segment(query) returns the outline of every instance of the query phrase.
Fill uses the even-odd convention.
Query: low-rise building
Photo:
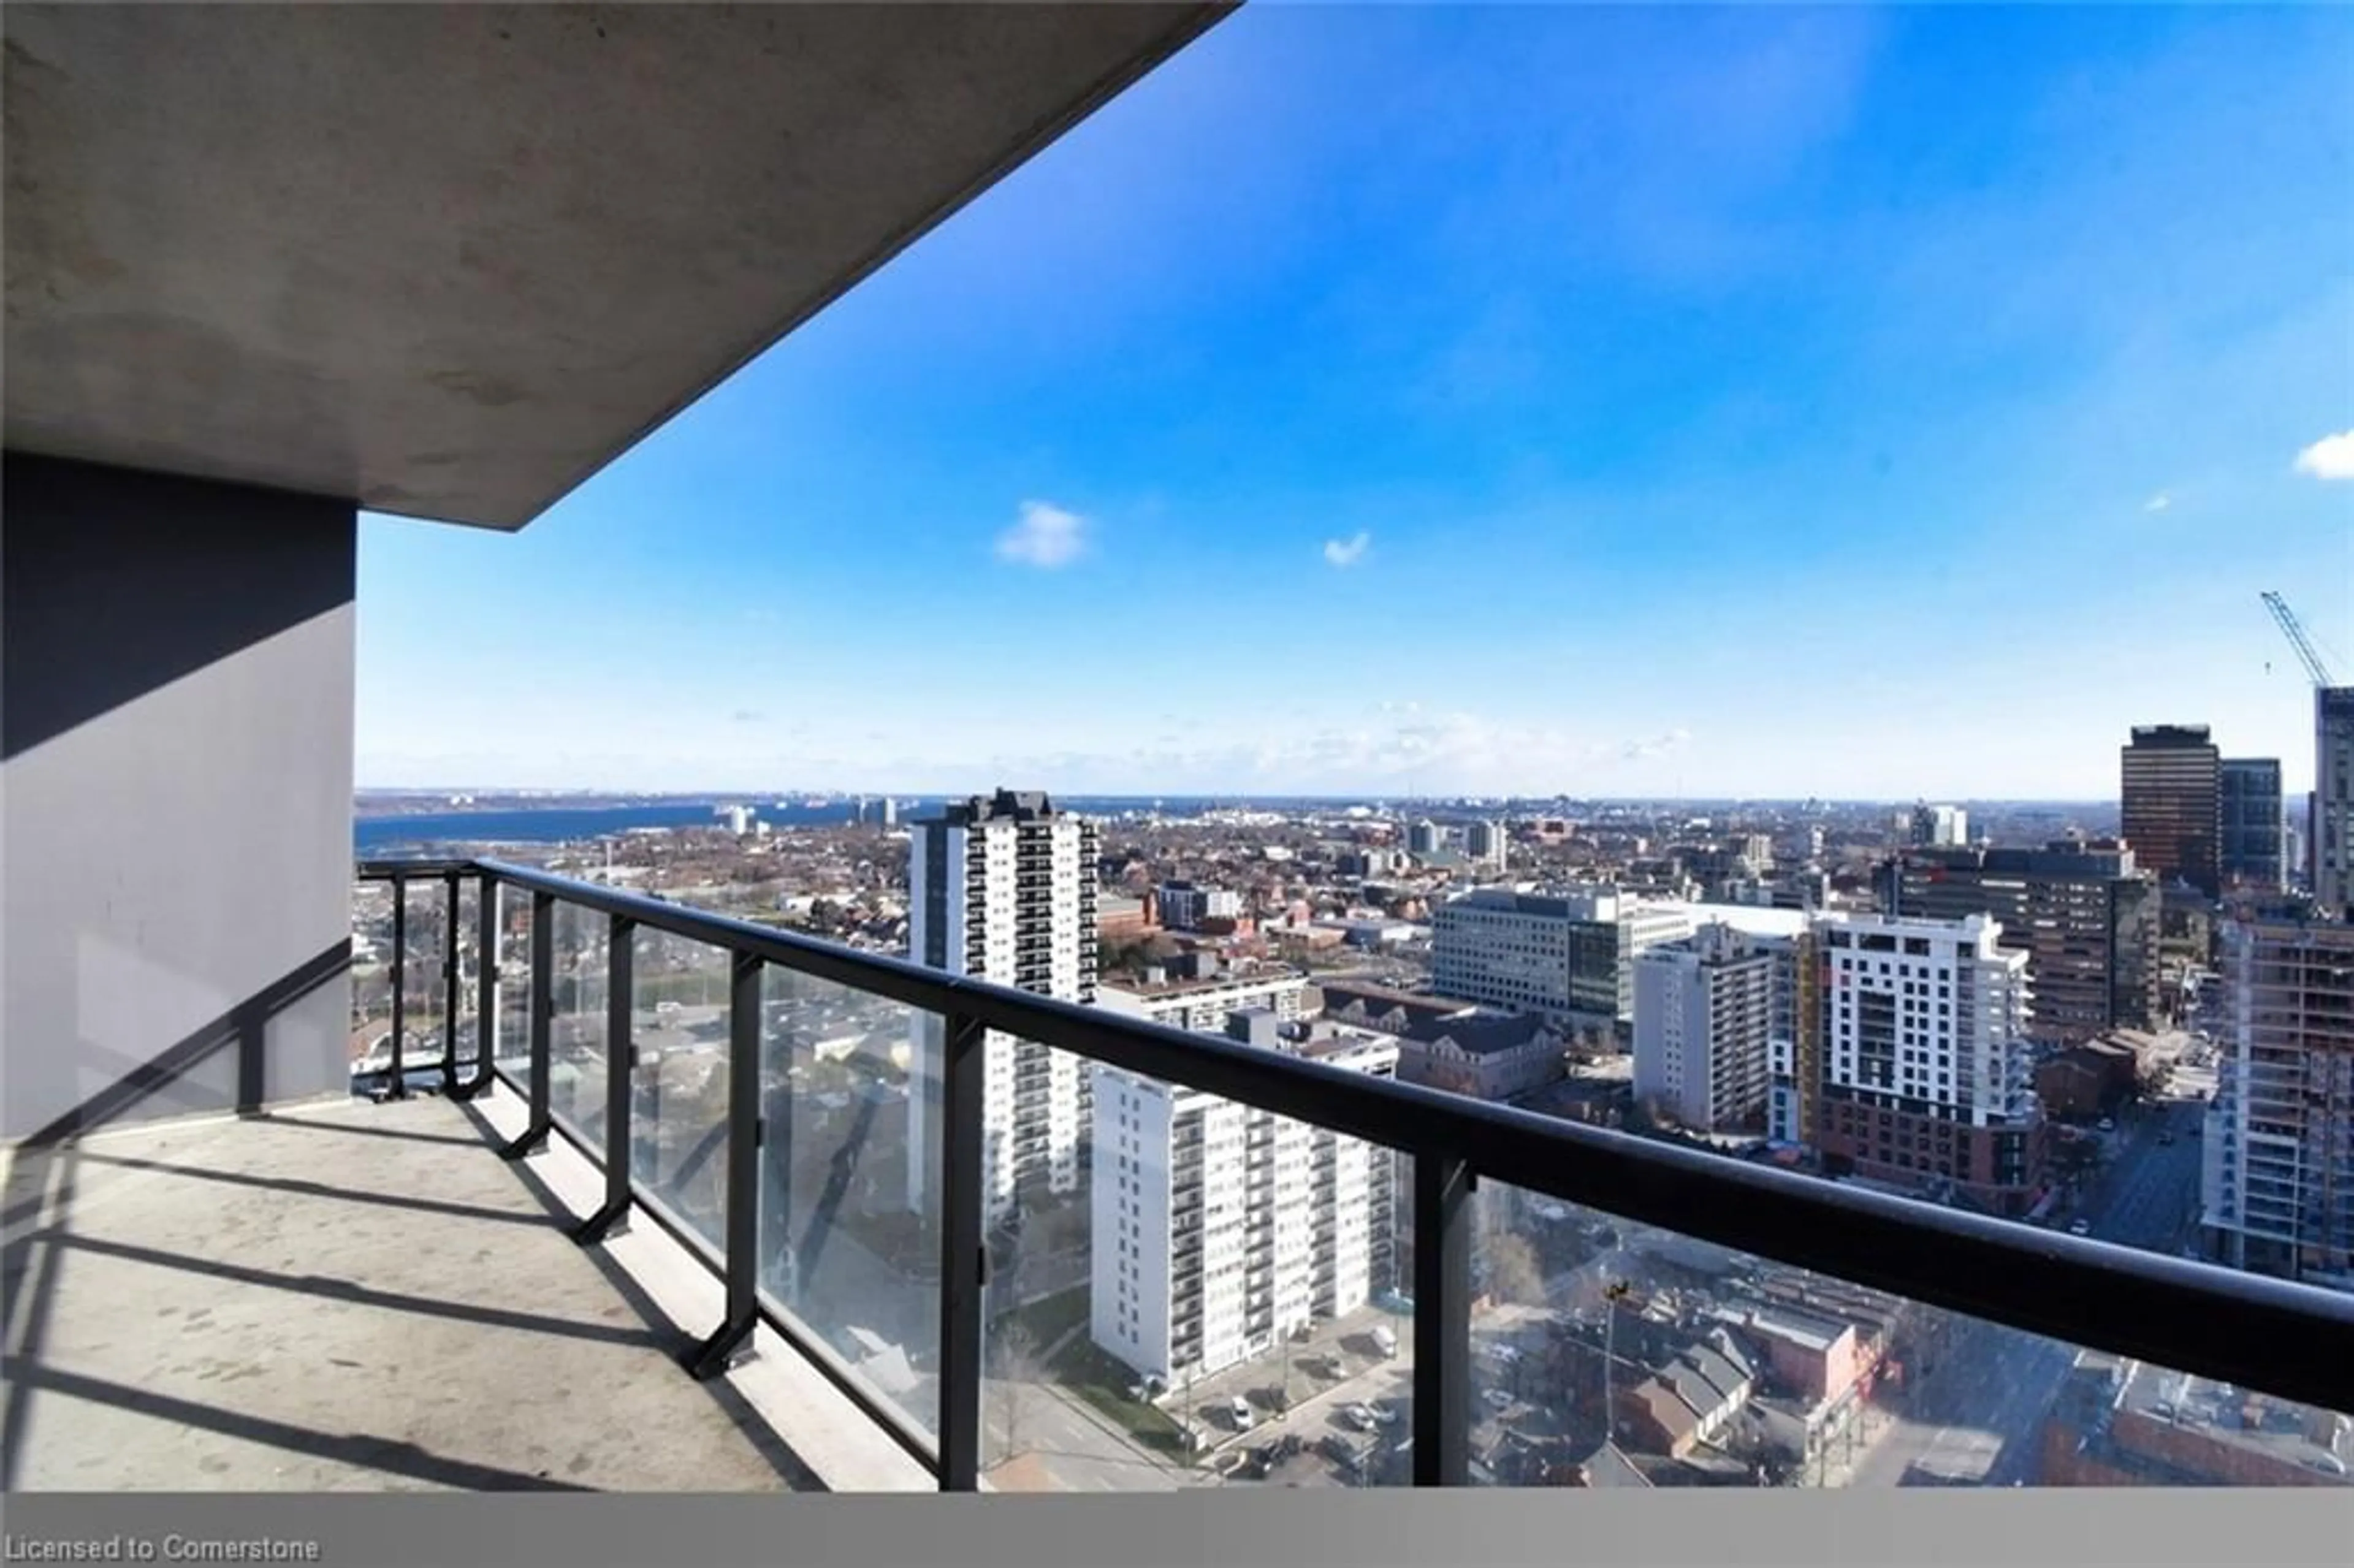
[[[1320,1001],[1305,977],[1286,969],[1237,974],[1217,974],[1199,979],[1175,979],[1128,987],[1098,986],[1097,1005],[1184,1030],[1212,1032],[1222,1028],[1230,1013],[1264,1008],[1286,1024],[1313,1013]]]
[[[1633,960],[1650,946],[1690,937],[1694,923],[1688,909],[1634,899],[1610,888],[1580,888],[1548,894],[1494,887],[1476,889],[1440,906],[1434,913],[1432,962],[1434,990],[1496,1008],[1540,1012],[1562,1022],[1577,1017],[1631,1022],[1634,999]]]
[[[2347,1486],[2354,1454],[2354,1430],[2346,1415],[2271,1398],[2105,1354],[2084,1351],[2045,1419],[2040,1446],[2041,1484],[2052,1486]]]
[[[1196,930],[1207,919],[1229,921],[1239,919],[1245,909],[1241,895],[1230,890],[1204,886],[1190,881],[1170,881],[1162,883],[1157,892],[1161,923],[1171,930]]]
[[[1562,1033],[1538,1016],[1481,1012],[1410,1021],[1398,1042],[1398,1079],[1489,1101],[1504,1101],[1532,1092],[1564,1076],[1566,1043]]]

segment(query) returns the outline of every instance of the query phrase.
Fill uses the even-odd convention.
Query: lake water
[[[751,805],[758,819],[778,829],[849,823],[854,802],[845,800],[815,809],[798,801],[780,809],[774,802],[716,796],[701,801],[669,801],[588,808],[555,805],[499,810],[442,812],[364,817],[355,821],[355,851],[363,857],[444,847],[461,842],[554,843],[589,840],[641,830],[663,830],[717,825],[713,807],[723,802]],[[1111,816],[1154,806],[1150,799],[1055,797],[1056,805],[1088,815]],[[1188,817],[1223,807],[1257,803],[1273,809],[1280,802],[1168,799],[1158,803],[1165,816]],[[943,803],[939,799],[898,800],[900,821],[936,812]]]

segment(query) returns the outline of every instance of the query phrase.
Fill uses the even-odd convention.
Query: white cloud
[[[1058,568],[1075,560],[1085,549],[1086,521],[1074,513],[1044,502],[1030,501],[1022,503],[1019,521],[997,539],[996,552],[1002,559],[1047,569]]]
[[[2157,514],[2168,510],[2172,503],[2172,498],[2169,493],[2160,492],[2152,496],[2146,503],[2144,509],[2147,513]]]
[[[1347,540],[1328,540],[1323,546],[1323,556],[1331,566],[1343,568],[1352,566],[1362,558],[1369,548],[1371,541],[1369,533],[1361,531]]]
[[[2354,481],[2354,429],[2321,438],[2299,453],[2295,465],[2296,471],[2324,481]]]
[[[1691,740],[1690,731],[1680,727],[1657,736],[1628,742],[1623,749],[1622,756],[1626,760],[1640,760],[1667,754],[1679,749]]]

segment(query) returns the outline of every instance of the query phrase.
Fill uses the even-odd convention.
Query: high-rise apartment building
[[[1437,993],[1492,1007],[1541,1013],[1553,1018],[1632,1022],[1635,959],[1652,945],[1689,938],[1695,924],[1687,907],[1644,903],[1604,887],[1546,895],[1521,893],[1508,888],[1481,888],[1440,905],[1433,916],[1432,986]]]
[[[1907,918],[1956,921],[1982,914],[1997,921],[2002,945],[2028,954],[2035,1000],[2029,1031],[2038,1041],[2076,1044],[2117,1028],[2157,1028],[2160,1006],[2160,898],[2155,878],[2139,868],[2133,850],[2115,841],[2062,841],[2041,848],[1914,849],[1884,864],[1880,873],[1881,912]]]
[[[1914,807],[1910,824],[1910,842],[1913,845],[1926,847],[1947,847],[1967,844],[1968,837],[1967,816],[1965,809],[1953,805],[1933,805],[1925,803]]]
[[[1091,1334],[1096,1343],[1140,1373],[1176,1386],[1270,1351],[1282,1336],[1318,1319],[1347,1314],[1391,1286],[1394,1175],[1392,1152],[1377,1145],[1197,1091],[1107,1067],[1098,1076],[1095,1102]],[[1268,1013],[1237,1013],[1229,1034],[1263,1048],[1296,1051],[1331,1065],[1386,1077],[1395,1069],[1395,1042],[1355,1036],[1309,1042],[1284,1039]]]
[[[1507,834],[1501,821],[1482,819],[1470,821],[1462,829],[1465,855],[1478,864],[1500,870],[1506,863]]]
[[[1773,1008],[1768,1044],[1767,1133],[1771,1139],[1811,1149],[1819,1148],[1824,1032],[1821,916],[1810,916],[1802,931],[1775,940],[1767,949],[1775,955]]]
[[[1633,1088],[1638,1101],[1654,1107],[1684,1128],[1705,1132],[1733,1131],[1762,1124],[1768,1103],[1770,1047],[1774,1033],[1777,983],[1793,950],[1789,940],[1754,937],[1722,922],[1710,922],[1686,940],[1655,945],[1636,959],[1633,1031]]]
[[[1442,831],[1437,823],[1427,819],[1422,819],[1409,824],[1406,833],[1406,848],[1409,853],[1420,857],[1426,857],[1436,854],[1443,840]]]
[[[2316,690],[2316,776],[2307,830],[2310,881],[2316,901],[2331,917],[2354,920],[2354,687],[2333,687]]]
[[[1996,1213],[2016,1215],[2033,1204],[2043,1172],[2045,1127],[2031,1086],[2032,1050],[2026,1034],[2030,1003],[2027,954],[2000,946],[1996,923],[1979,915],[1960,922],[1834,916],[1818,919],[1820,1033],[1816,1142],[1829,1171],[1956,1194]]]
[[[2211,898],[2220,892],[2221,758],[2206,726],[2137,726],[2121,755],[2122,836],[2135,852],[2137,863],[2167,882],[2180,879]]]
[[[2354,1288],[2354,926],[2286,916],[2277,913],[2228,923],[2222,929],[2223,976],[2230,1012],[2215,1096],[2210,1104],[2202,1156],[2202,1216],[2225,1262],[2254,1271]]]
[[[924,966],[1074,1001],[1092,1002],[1096,993],[1097,831],[1093,821],[1054,808],[1044,793],[1002,791],[949,806],[939,817],[913,823],[910,851],[910,957]],[[992,1224],[1013,1213],[1024,1189],[1076,1192],[1086,1172],[1091,1063],[991,1031],[985,1041],[984,1192]],[[938,1154],[943,1020],[920,1013],[913,1024],[908,1133],[909,1204],[917,1210],[934,1199],[926,1173]]]
[[[2278,893],[2285,889],[2285,821],[2280,762],[2275,758],[2224,758],[2219,765],[2219,874],[2223,889],[2249,893]]]

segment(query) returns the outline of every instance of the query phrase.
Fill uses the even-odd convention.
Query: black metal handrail
[[[980,1040],[992,1030],[1365,1139],[1415,1156],[1415,1482],[1461,1485],[1469,1472],[1471,1184],[1479,1177],[1996,1323],[2335,1410],[2354,1409],[2354,1297],[2056,1234],[1447,1094],[938,970],[525,866],[485,860],[366,862],[363,878],[448,880],[482,878],[482,1075],[493,1073],[496,887],[529,892],[534,899],[531,1077],[532,1128],[511,1152],[543,1147],[549,1129],[547,916],[557,903],[606,916],[617,939],[645,927],[728,950],[733,958],[727,1245],[695,1248],[727,1277],[728,1316],[695,1361],[703,1373],[733,1363],[764,1316],[951,1489],[972,1489],[979,1471],[982,1245]],[[937,1440],[868,1391],[832,1351],[759,1291],[756,1276],[761,1118],[759,971],[771,964],[944,1018],[940,1408]],[[617,1069],[609,1074],[606,1204],[581,1232],[590,1241],[623,1224],[633,1201],[671,1229],[678,1224],[630,1177],[631,992],[624,948],[617,943],[607,1022]]]

